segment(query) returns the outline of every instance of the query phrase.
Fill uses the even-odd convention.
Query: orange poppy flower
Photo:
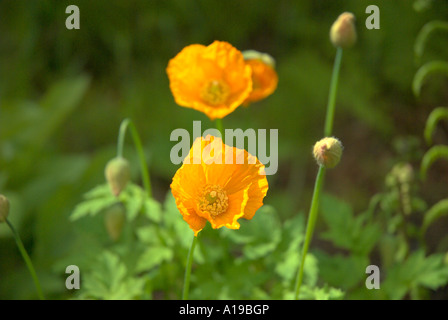
[[[251,102],[255,102],[263,99],[272,94],[276,90],[278,82],[278,76],[275,70],[275,62],[273,58],[267,54],[257,52],[257,51],[250,50],[243,53],[247,64],[251,67],[252,71],[252,75],[253,89],[248,97],[245,101],[243,105],[248,106]]]
[[[215,41],[210,46],[205,46],[198,44],[194,44],[186,47],[169,62],[167,69],[167,73],[169,78],[171,91],[177,104],[181,106],[196,109],[206,114],[211,120],[224,117],[232,112],[245,101],[252,89],[251,69],[245,62],[242,53],[227,42]]]
[[[194,232],[195,236],[203,229],[208,221],[214,229],[224,227],[232,229],[239,229],[240,225],[237,220],[240,218],[251,219],[262,205],[268,189],[268,184],[264,170],[264,166],[256,157],[251,155],[245,150],[225,145],[220,138],[208,136],[204,138],[197,138],[183,164],[173,178],[171,189],[176,201],[177,206],[184,219]]]

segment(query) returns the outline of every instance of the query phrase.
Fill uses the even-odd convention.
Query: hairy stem
[[[343,51],[342,48],[338,47],[336,53],[330,86],[329,96],[328,101],[327,108],[325,125],[324,134],[325,137],[328,137],[332,135],[333,124],[334,120],[335,109],[335,105],[337,93],[340,69]]]
[[[313,234],[314,229],[318,214],[319,200],[320,194],[324,183],[324,179],[326,170],[324,166],[320,166],[317,175],[309,214],[306,233],[305,240],[303,247],[299,269],[296,280],[295,291],[295,299],[297,300],[299,295],[300,289],[302,283],[304,270],[304,266],[308,250]]]
[[[303,278],[305,261],[308,250],[314,231],[315,223],[317,219],[320,196],[324,181],[326,169],[322,166],[320,166],[317,175],[308,218],[307,227],[301,260],[298,273],[297,274],[295,288],[295,299],[298,299]],[[324,131],[324,136],[329,138],[332,134],[335,111],[335,104],[336,100],[340,69],[343,51],[342,48],[338,47],[336,53],[330,85]]]

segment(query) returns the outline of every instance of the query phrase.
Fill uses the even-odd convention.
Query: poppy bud
[[[113,241],[117,241],[119,238],[122,232],[125,221],[125,209],[121,203],[117,203],[106,210],[104,218],[105,220],[105,226],[109,236]]]
[[[330,39],[335,47],[340,47],[344,49],[352,47],[355,43],[357,39],[357,35],[355,25],[355,17],[352,13],[344,12],[337,19],[333,24],[330,30]]]
[[[126,186],[129,181],[131,176],[130,171],[130,166],[128,161],[124,158],[120,157],[117,157],[110,160],[107,164],[105,170],[105,174],[107,182],[108,182],[112,192],[117,198],[119,195]]]
[[[8,217],[10,206],[8,199],[4,196],[0,194],[0,223],[5,222],[6,222],[7,217]]]
[[[339,162],[342,155],[343,146],[339,140],[333,137],[327,137],[322,139],[315,144],[313,149],[313,153],[314,157],[319,165],[328,168],[332,168],[336,166]]]

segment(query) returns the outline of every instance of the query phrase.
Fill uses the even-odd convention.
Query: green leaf
[[[319,275],[324,281],[330,285],[346,290],[356,287],[361,282],[365,279],[366,275],[365,271],[367,266],[369,265],[369,258],[360,256],[351,255],[345,256],[340,254],[336,254],[332,256],[322,252],[315,252],[319,262]]]
[[[282,239],[275,252],[273,253],[272,258],[275,264],[275,272],[284,280],[287,285],[296,277],[300,261],[301,252],[301,248],[304,238],[305,223],[303,214],[296,214],[294,218],[286,220],[283,225],[282,232]],[[307,263],[309,255],[314,259],[314,256],[310,253],[308,253],[305,263],[304,278],[304,283],[308,283],[307,276],[314,273],[308,271],[308,267],[314,263]]]
[[[440,201],[435,204],[426,212],[424,217],[422,229],[422,233],[425,233],[428,227],[435,221],[439,218],[448,215],[448,199],[445,199]]]
[[[262,288],[264,283],[270,279],[270,275],[265,272],[257,272],[257,266],[250,261],[240,259],[236,260],[231,259],[225,262],[221,260],[221,264],[225,263],[222,270],[219,265],[212,266],[205,264],[197,269],[192,275],[195,279],[196,284],[191,292],[191,299],[224,299],[228,300],[251,299],[268,299]],[[244,281],[235,281],[235,278],[244,279]]]
[[[161,204],[157,201],[151,198],[146,198],[143,204],[143,211],[146,216],[152,221],[158,224],[161,220],[162,214],[162,208]]]
[[[99,185],[95,187],[83,195],[85,199],[90,199],[104,197],[110,197],[112,194],[108,184],[106,182],[105,184]]]
[[[376,223],[366,223],[369,212],[355,216],[350,206],[346,203],[328,194],[323,194],[321,202],[321,210],[322,216],[328,226],[328,230],[322,233],[321,238],[332,241],[337,246],[346,249],[351,250],[354,254],[365,255],[369,254],[381,235],[380,226]]]
[[[173,257],[173,251],[169,248],[161,246],[156,246],[147,248],[139,259],[137,263],[136,272],[142,272],[147,271],[155,267],[165,261],[170,261]]]
[[[266,205],[261,208],[258,211],[251,221],[245,221],[242,227],[244,231],[251,232],[255,235],[254,241],[252,241],[243,247],[243,254],[250,260],[260,258],[274,251],[281,239],[281,230],[280,221],[276,211],[273,207],[271,207]]]
[[[417,61],[421,61],[420,60],[423,55],[424,49],[430,35],[436,31],[448,31],[448,22],[442,21],[430,21],[424,25],[418,34],[414,45],[414,51]]]
[[[276,211],[272,206],[264,205],[258,210],[253,219],[249,221],[241,219],[241,226],[239,230],[222,229],[223,233],[236,243],[240,244],[244,244],[243,251],[244,255],[249,259],[256,259],[266,255],[274,250],[281,239],[281,227],[278,215]]]
[[[444,254],[434,254],[425,258],[425,265],[419,273],[419,277],[416,281],[419,285],[423,286],[432,290],[436,290],[438,288],[447,284],[448,282],[448,266],[444,262]]]
[[[285,255],[284,259],[278,261],[275,267],[275,272],[287,283],[291,282],[296,276],[300,262],[300,253],[298,249],[296,252],[292,252],[288,255]],[[305,263],[305,281],[306,279],[306,262],[311,254],[308,254]]]
[[[444,254],[436,254],[426,257],[423,250],[419,250],[410,255],[404,262],[398,263],[388,270],[387,277],[383,284],[381,285],[381,289],[385,291],[390,299],[402,299],[410,290],[420,286],[434,290],[448,283],[448,267],[444,262]]]
[[[158,244],[160,243],[160,239],[158,238],[158,234],[159,230],[158,229],[155,225],[151,224],[152,225],[146,225],[139,228],[138,227],[137,234],[138,238],[142,243],[147,244]]]
[[[85,194],[84,197],[86,200],[78,204],[73,211],[70,216],[70,220],[74,221],[87,215],[93,216],[97,214],[103,210],[118,202],[118,201],[112,194],[106,185],[100,185]]]
[[[171,232],[172,236],[171,239],[166,239],[167,241],[174,242],[178,240],[182,247],[189,249],[190,247],[192,238],[194,234],[192,230],[189,226],[187,222],[185,222],[176,205],[174,197],[170,191],[168,191],[163,205],[162,225]]]
[[[441,145],[437,145],[432,147],[424,154],[422,161],[420,171],[420,175],[422,180],[426,180],[426,178],[427,172],[432,164],[437,160],[441,158],[445,158],[448,159],[448,146]]]
[[[30,128],[29,132],[34,143],[34,147],[37,148],[42,145],[63,122],[74,109],[78,106],[88,87],[90,80],[88,76],[80,76],[76,78],[68,79],[59,81],[53,86],[49,90],[41,100],[40,104],[42,108],[41,120],[35,125],[35,128]]]
[[[413,92],[416,97],[420,96],[422,86],[427,77],[435,73],[439,73],[448,74],[448,62],[442,61],[433,61],[425,64],[419,68],[414,76],[412,86]]]
[[[422,13],[432,8],[432,3],[433,5],[434,0],[415,0],[413,4],[413,9],[418,13]]]
[[[25,151],[31,153],[39,149],[54,133],[63,123],[79,104],[87,89],[90,81],[89,77],[83,75],[75,78],[65,79],[57,82],[51,86],[38,104],[26,101],[22,101],[12,105],[12,111],[9,116],[0,120],[1,127],[0,132],[1,139],[10,138],[18,139],[30,146]]]
[[[319,271],[318,266],[318,261],[316,257],[312,254],[307,254],[305,261],[304,268],[304,283],[308,284],[310,286],[316,286],[318,278]]]
[[[133,221],[138,215],[141,212],[145,198],[146,198],[146,194],[142,188],[136,184],[128,183],[125,189],[119,196],[120,200],[124,205],[126,209],[126,214],[128,221]]]
[[[317,287],[312,287],[304,285],[302,288],[301,293],[300,291],[299,299],[310,300],[339,300],[343,298],[344,297],[344,293],[341,289],[330,287],[327,285],[321,288]]]
[[[378,223],[370,222],[366,222],[365,219],[368,215],[360,215],[355,218],[354,227],[352,237],[352,252],[361,256],[370,254],[370,253],[380,238],[381,236],[381,229]]]
[[[432,136],[436,128],[437,124],[440,120],[448,120],[448,107],[438,107],[433,110],[428,117],[426,123],[424,131],[424,135],[426,143],[429,145],[433,144],[432,143]]]
[[[327,194],[323,194],[321,200],[321,214],[328,227],[328,231],[321,234],[322,238],[331,241],[336,245],[342,248],[351,249],[353,244],[351,235],[354,221],[353,216],[353,212],[350,206],[346,203],[333,196]]]
[[[83,292],[82,296],[86,298],[113,300],[136,299],[143,293],[143,287],[146,281],[142,278],[134,278],[129,276],[127,268],[117,255],[109,251],[105,251],[98,259],[90,272],[87,272],[81,285]]]

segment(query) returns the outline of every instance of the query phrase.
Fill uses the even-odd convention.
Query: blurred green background
[[[268,53],[276,59],[280,85],[272,96],[247,108],[239,108],[223,120],[225,128],[279,129],[279,169],[276,175],[269,176],[270,188],[265,202],[276,208],[283,219],[289,218],[299,210],[308,211],[317,166],[311,156],[312,145],[322,137],[328,90],[335,52],[328,36],[331,24],[343,10],[353,12],[357,18],[358,42],[354,48],[344,51],[341,70],[334,133],[345,145],[342,163],[327,175],[325,190],[351,204],[355,212],[366,209],[370,198],[383,188],[385,176],[397,161],[409,161],[416,169],[426,147],[422,135],[427,116],[434,107],[447,102],[447,80],[436,76],[431,87],[425,87],[421,99],[415,99],[410,85],[417,68],[413,48],[416,35],[426,22],[448,18],[448,1],[440,1],[280,0],[174,1],[128,1],[2,0],[0,4],[0,192],[10,197],[12,210],[9,217],[19,231],[47,289],[59,299],[65,270],[54,268],[55,263],[70,250],[74,235],[68,217],[85,192],[104,181],[104,165],[115,154],[118,129],[121,121],[128,116],[133,120],[142,138],[149,165],[155,198],[164,199],[177,166],[170,162],[170,150],[175,143],[169,140],[171,131],[179,127],[192,131],[192,120],[201,120],[203,130],[214,125],[204,114],[177,106],[171,94],[165,69],[169,60],[184,47],[193,43],[208,45],[215,40],[228,41],[240,50],[252,49]],[[0,224],[0,299],[34,298],[33,285],[8,229]],[[422,195],[429,204],[447,196],[448,164],[444,161],[436,164],[422,188]],[[448,50],[447,34],[436,34],[426,48],[424,60],[446,59]],[[81,30],[67,30],[65,7],[74,3],[80,8]],[[366,6],[374,4],[380,8],[380,30],[366,30]],[[445,218],[428,236],[428,250],[436,250],[447,229],[448,223]],[[127,139],[125,154],[132,162],[134,181],[139,182],[139,167],[131,141]],[[447,143],[446,126],[437,132],[435,141]],[[312,246],[327,248],[317,237]]]

